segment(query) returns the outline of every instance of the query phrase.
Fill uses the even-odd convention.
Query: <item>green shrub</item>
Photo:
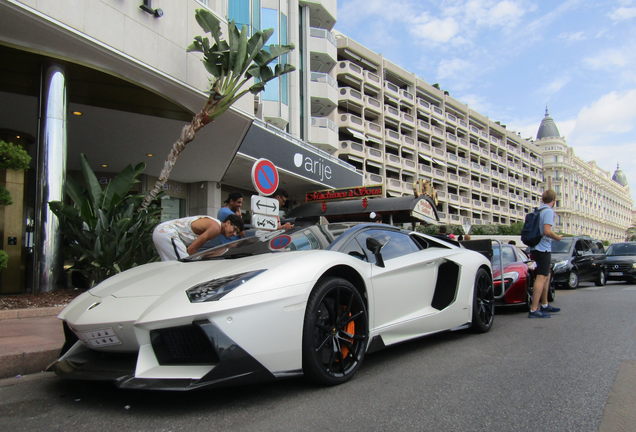
[[[5,206],[10,205],[12,204],[12,200],[9,192],[4,186],[0,185],[0,206]]]
[[[144,196],[131,191],[146,166],[142,163],[135,166],[130,165],[117,175],[106,187],[102,188],[83,154],[81,158],[83,185],[69,178],[66,185],[66,192],[72,203],[68,204],[60,201],[49,202],[52,212],[58,217],[65,247],[64,252],[65,258],[73,262],[72,269],[80,272],[88,281],[91,286],[119,272],[158,259],[152,241],[152,232],[160,218],[160,207],[154,203],[146,211],[139,211]]]
[[[8,255],[4,250],[0,250],[0,269],[4,269],[7,268],[8,262]]]
[[[19,145],[0,140],[0,169],[5,169],[26,170],[30,167],[31,157],[23,147]]]

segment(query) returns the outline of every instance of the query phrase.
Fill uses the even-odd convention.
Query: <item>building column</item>
[[[189,216],[200,215],[208,215],[216,218],[219,209],[224,206],[221,196],[221,184],[213,181],[204,181],[190,184],[188,197],[189,196],[187,213]]]
[[[58,64],[45,64],[42,70],[40,90],[38,129],[35,217],[35,232],[33,292],[47,292],[55,289],[60,280],[62,265],[61,235],[57,218],[51,211],[48,205],[50,201],[64,200],[63,189],[66,172],[67,146],[67,83],[63,67]]]

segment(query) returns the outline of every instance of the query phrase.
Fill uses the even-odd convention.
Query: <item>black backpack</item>
[[[539,210],[537,207],[533,212],[527,214],[525,218],[524,224],[521,233],[521,241],[526,245],[530,247],[534,247],[540,242],[543,235],[543,228],[540,223],[540,212],[544,210],[548,207],[544,207]]]

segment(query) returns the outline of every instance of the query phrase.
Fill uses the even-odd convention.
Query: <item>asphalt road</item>
[[[462,332],[441,334],[400,345],[368,356],[357,376],[347,384],[329,388],[320,388],[298,379],[245,387],[184,393],[161,393],[117,390],[107,385],[65,382],[48,373],[0,381],[0,430],[13,431],[320,431],[593,431],[636,430],[634,419],[636,370],[636,286],[614,283],[600,288],[587,283],[575,291],[558,290],[556,304],[564,310],[550,319],[530,320],[524,312],[503,311],[497,315],[493,329],[488,334],[478,335]]]

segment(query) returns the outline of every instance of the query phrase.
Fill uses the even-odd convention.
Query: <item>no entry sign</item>
[[[258,193],[265,196],[268,196],[272,194],[277,190],[279,183],[279,177],[277,168],[272,162],[266,159],[259,159],[253,165],[251,175],[253,184]]]

